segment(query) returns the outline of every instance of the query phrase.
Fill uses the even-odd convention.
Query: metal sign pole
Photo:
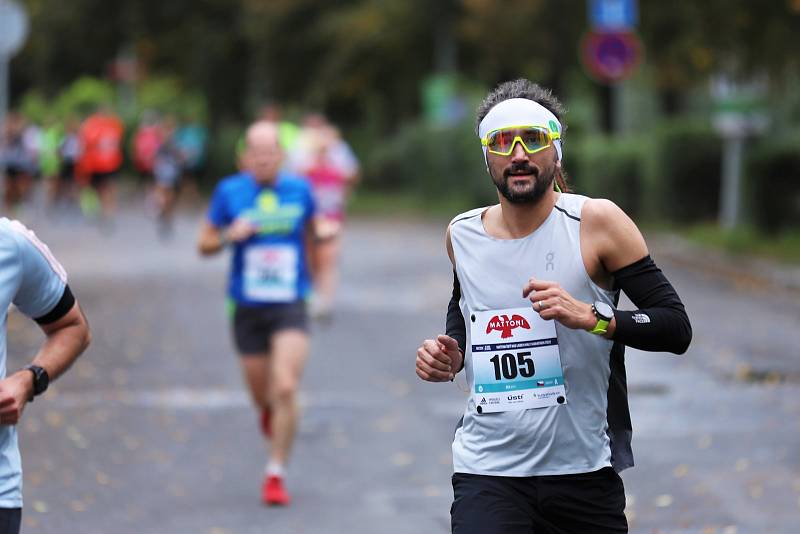
[[[0,0],[0,191],[4,191],[6,170],[5,157],[5,133],[9,94],[9,63],[11,58],[21,47],[24,43],[28,32],[28,18],[25,9],[16,2],[11,0]]]
[[[723,150],[722,182],[721,201],[719,216],[719,224],[725,230],[733,230],[739,223],[740,190],[741,186],[743,140],[742,136],[729,136],[724,139]]]

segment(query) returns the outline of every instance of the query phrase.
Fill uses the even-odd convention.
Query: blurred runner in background
[[[10,112],[6,117],[4,130],[0,139],[0,156],[3,162],[3,168],[5,172],[3,197],[6,213],[14,213],[21,203],[26,197],[30,189],[37,170],[37,165],[35,148],[32,144],[30,135],[26,136],[27,123],[24,117],[19,112]]]
[[[185,122],[178,127],[173,137],[174,143],[180,154],[181,168],[181,194],[186,195],[191,200],[199,199],[198,186],[198,181],[205,168],[208,149],[208,129],[190,114]]]
[[[79,133],[80,124],[77,118],[69,117],[65,122],[64,130],[57,151],[59,168],[57,177],[53,180],[50,195],[50,203],[54,206],[58,204],[71,203],[75,201],[75,169],[81,153],[81,147]]]
[[[261,121],[247,129],[245,149],[241,156],[242,172],[224,179],[216,187],[198,242],[199,252],[204,255],[216,254],[229,245],[233,248],[229,285],[229,297],[233,307],[232,328],[245,379],[260,416],[262,430],[266,438],[272,440],[262,491],[262,501],[272,505],[287,505],[291,501],[284,483],[285,472],[298,422],[297,391],[309,349],[308,325],[305,301],[312,287],[306,259],[312,254],[317,234],[315,205],[308,182],[282,169],[283,157],[277,124]]]
[[[48,205],[53,208],[54,202],[54,196],[58,186],[59,160],[59,148],[64,136],[64,127],[62,122],[53,117],[49,117],[45,125],[41,130],[40,140],[39,161],[40,172],[45,184],[48,194]]]
[[[138,127],[133,137],[132,150],[134,167],[139,174],[141,179],[149,179],[153,172],[156,154],[164,139],[164,135],[158,114],[150,109],[142,113],[142,117]]]
[[[81,145],[83,149],[78,164],[78,174],[82,177],[84,184],[89,186],[96,192],[100,202],[101,214],[106,223],[111,221],[116,211],[116,180],[123,161],[122,144],[124,129],[122,122],[107,106],[103,106],[85,120],[80,130]],[[110,228],[109,224],[104,224],[104,228]]]
[[[311,302],[311,313],[313,317],[328,319],[332,317],[335,294],[338,283],[338,259],[341,248],[341,241],[346,203],[351,189],[358,180],[359,164],[352,150],[342,137],[338,129],[328,122],[323,115],[314,113],[307,116],[291,156],[290,165],[293,170],[307,177],[311,184],[315,199],[325,228],[324,232],[332,237],[319,244],[319,252],[316,258],[315,272],[317,272],[314,296]]]
[[[174,117],[167,117],[163,124],[163,140],[156,153],[154,160],[153,172],[155,183],[155,195],[159,233],[162,238],[170,237],[173,229],[173,217],[178,193],[181,186],[181,174],[183,162],[183,156],[176,143],[175,134],[177,127]]]

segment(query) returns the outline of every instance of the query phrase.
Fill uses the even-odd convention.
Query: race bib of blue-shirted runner
[[[298,254],[296,248],[290,245],[270,244],[248,246],[244,252],[243,287],[243,295],[249,300],[259,302],[291,302],[297,299],[298,261]]]
[[[473,396],[478,413],[486,413],[540,408],[566,403],[566,396],[558,343],[554,321],[545,321],[530,307],[471,312],[471,348],[474,385]]]

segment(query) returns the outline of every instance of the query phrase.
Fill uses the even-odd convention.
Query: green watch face
[[[602,302],[598,301],[594,303],[594,307],[596,314],[599,318],[603,320],[610,321],[613,317],[613,309],[609,304]]]

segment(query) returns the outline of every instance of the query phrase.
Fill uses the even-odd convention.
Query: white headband
[[[537,102],[523,98],[514,98],[503,101],[491,108],[479,125],[479,136],[482,140],[490,132],[505,127],[528,125],[538,125],[545,126],[552,131],[562,132],[561,124],[553,113]],[[560,140],[554,140],[553,144],[557,152],[558,160],[562,160],[562,149]],[[483,147],[484,156],[486,160],[487,148]]]

